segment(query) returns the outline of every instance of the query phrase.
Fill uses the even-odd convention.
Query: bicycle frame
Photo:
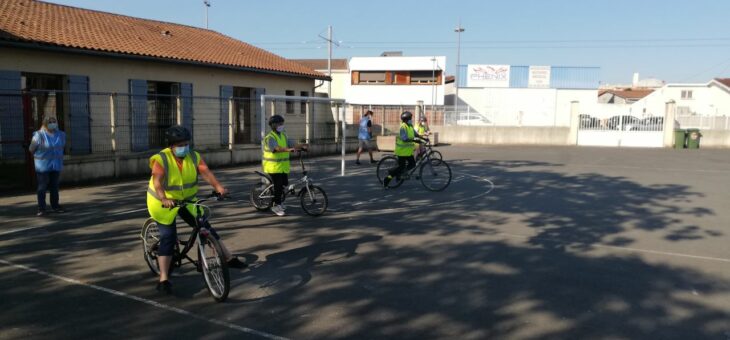
[[[208,221],[210,213],[210,209],[208,206],[200,204],[206,200],[200,200],[194,203],[190,202],[186,202],[179,207],[182,209],[186,209],[187,205],[193,205],[196,207],[196,211],[195,224],[189,238],[181,251],[173,253],[173,263],[177,263],[178,267],[182,265],[182,260],[186,259],[197,266],[199,265],[198,261],[206,261],[200,258],[197,262],[187,255],[194,246],[197,241],[200,249],[202,247],[201,230],[205,237],[210,235],[206,228],[201,227]],[[204,214],[207,208],[208,214]]]
[[[305,167],[303,161],[302,153],[300,150],[299,160],[300,166],[302,170],[302,177],[293,182],[295,183],[290,185],[282,192],[282,200],[283,202],[288,194],[292,194],[299,190],[307,190],[307,193],[311,196],[311,192],[309,189],[313,182],[308,176],[308,172]],[[273,182],[269,180],[269,177],[262,172],[256,171],[256,173],[265,178],[270,182],[261,192],[258,197],[261,199],[273,198]],[[264,195],[268,192],[272,192],[272,195]]]

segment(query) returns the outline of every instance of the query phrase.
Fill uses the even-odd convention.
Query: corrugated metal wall
[[[600,67],[552,66],[550,77],[550,88],[557,89],[597,89],[599,85]],[[510,88],[528,88],[529,78],[529,66],[510,66]],[[459,65],[458,85],[461,89],[467,87],[467,65]]]

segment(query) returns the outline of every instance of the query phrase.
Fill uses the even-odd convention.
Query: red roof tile
[[[715,78],[715,80],[729,88],[730,88],[730,78]]]
[[[294,75],[322,79],[327,77],[303,65],[211,30],[177,24],[144,19],[30,0],[1,0],[0,5],[0,40],[37,43],[55,46],[174,60]]]
[[[654,92],[654,90],[638,89],[628,89],[624,90],[603,90],[599,91],[598,96],[600,96],[606,93],[610,93],[616,96],[627,99],[640,99],[645,97]]]

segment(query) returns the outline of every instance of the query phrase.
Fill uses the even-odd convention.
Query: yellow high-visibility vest
[[[165,177],[162,184],[165,192],[165,198],[173,200],[189,200],[194,199],[198,191],[198,166],[201,160],[199,152],[193,151],[189,152],[183,160],[182,172],[177,165],[172,151],[169,147],[156,154],[149,158],[149,165],[151,169],[156,161],[165,169]],[[175,219],[179,208],[168,209],[163,207],[162,203],[155,190],[153,175],[150,179],[147,192],[147,207],[151,217],[159,223],[170,225]],[[196,213],[194,207],[187,207],[195,217]]]
[[[273,131],[266,136],[262,142],[263,151],[262,162],[263,171],[266,173],[290,173],[290,152],[273,152],[273,150],[269,150],[268,142],[270,138],[274,138],[276,141],[278,146],[284,148],[288,147],[287,144],[287,136],[283,133],[278,134]]]
[[[395,156],[412,156],[415,148],[415,142],[412,141],[415,136],[415,132],[412,126],[405,123],[401,123],[400,129],[406,129],[408,139],[411,140],[410,142],[402,141],[400,134],[396,137]]]

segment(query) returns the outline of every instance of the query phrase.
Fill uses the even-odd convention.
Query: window
[[[359,84],[386,84],[386,72],[382,71],[360,71],[359,74]]]
[[[410,84],[436,84],[439,77],[441,71],[435,71],[432,70],[428,71],[410,71]]]
[[[300,103],[300,114],[306,114],[307,106],[307,101],[303,100]],[[309,97],[309,92],[305,91],[301,91],[300,94],[301,97]]]
[[[160,148],[166,146],[165,134],[165,130],[171,126],[177,124],[178,116],[177,97],[180,93],[180,83],[165,82],[147,81],[147,120],[149,135],[148,141],[150,148]]]
[[[251,98],[252,89],[243,87],[233,87],[233,105],[234,115],[233,119],[234,139],[234,143],[239,144],[248,144],[253,143],[252,128],[252,121],[253,119],[251,103]]]
[[[21,78],[21,87],[26,90],[32,91],[31,100],[31,113],[34,127],[39,127],[42,121],[45,116],[54,116],[58,119],[59,128],[68,134],[66,123],[67,119],[64,105],[67,95],[64,91],[65,77],[60,75],[29,73],[22,73]]]
[[[693,99],[693,91],[691,90],[682,90],[681,93],[681,99]]]
[[[294,102],[290,100],[287,100],[285,104],[286,104],[286,113],[289,114],[294,114]],[[286,90],[285,93],[286,96],[294,96],[295,94],[296,93],[292,90]]]

